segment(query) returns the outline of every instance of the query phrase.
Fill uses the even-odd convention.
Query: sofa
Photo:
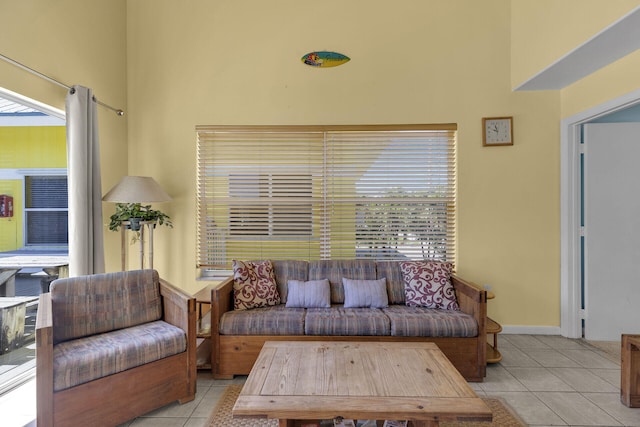
[[[41,294],[36,321],[36,371],[37,423],[38,427],[75,425],[90,426],[111,426],[119,424],[175,401],[182,403],[195,399],[196,386],[196,310],[194,298],[160,278],[157,271],[148,269],[59,279],[52,282],[50,292]]]
[[[482,382],[486,374],[486,290],[451,273],[451,264],[426,261],[382,261],[354,259],[306,261],[296,260],[267,260],[244,262],[234,261],[234,275],[226,279],[211,291],[211,362],[214,379],[227,379],[249,373],[264,343],[269,340],[394,341],[419,341],[436,343],[467,381]],[[435,292],[420,293],[426,288]]]

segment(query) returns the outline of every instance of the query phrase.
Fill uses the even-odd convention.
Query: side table
[[[197,347],[196,356],[197,360],[196,364],[198,369],[211,369],[211,354],[212,350],[211,331],[211,313],[210,309],[211,303],[211,290],[218,284],[209,284],[195,294],[197,308],[196,312],[197,318]],[[204,312],[206,308],[202,305],[208,306],[208,310]]]
[[[487,342],[486,347],[486,359],[487,363],[497,363],[502,360],[502,356],[498,349],[497,336],[502,331],[502,327],[499,323],[488,317],[487,316],[486,323],[486,334],[493,334],[493,345]],[[494,292],[487,291],[487,300],[494,299],[496,295],[492,293]]]

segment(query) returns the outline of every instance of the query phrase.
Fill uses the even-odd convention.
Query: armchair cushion
[[[65,341],[141,324],[161,319],[162,313],[162,305],[159,287],[159,276],[156,270],[137,270],[131,271],[84,276],[57,280],[52,283],[50,291],[52,304],[53,326],[53,340],[55,344]]]
[[[148,323],[114,331],[64,342],[54,346],[53,357],[54,391],[63,390],[84,383],[171,356],[185,351],[187,345],[185,332],[177,327],[160,320]]]

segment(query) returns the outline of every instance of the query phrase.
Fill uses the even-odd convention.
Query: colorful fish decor
[[[348,62],[350,58],[342,54],[334,52],[324,51],[320,51],[318,52],[312,52],[304,55],[301,59],[304,64],[314,67],[326,68],[338,66]]]

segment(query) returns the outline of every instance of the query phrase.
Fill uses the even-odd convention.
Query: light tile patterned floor
[[[640,426],[640,408],[630,409],[620,403],[619,387],[620,381],[620,343],[588,343],[582,340],[572,340],[556,336],[509,335],[501,334],[499,338],[499,348],[504,357],[501,363],[488,366],[484,383],[470,383],[479,396],[501,396],[530,426]],[[184,427],[195,427],[204,426],[208,416],[226,386],[232,382],[241,383],[245,378],[237,378],[232,381],[213,381],[207,372],[200,372],[198,378],[198,390],[195,400],[184,405],[172,404],[129,422],[125,426]],[[34,423],[35,411],[35,386],[33,381],[0,399],[0,411],[3,427],[20,427]]]

